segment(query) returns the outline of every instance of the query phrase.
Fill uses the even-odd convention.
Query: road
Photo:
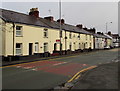
[[[118,51],[120,51],[120,50],[116,49],[111,49],[113,50],[103,50],[89,53],[85,53],[77,55],[64,57],[52,59],[42,61],[32,62],[20,64],[10,66],[2,68],[2,80],[3,89],[48,89],[53,88],[63,83],[68,81],[71,78],[79,71],[85,68],[96,65],[101,64],[107,63],[110,62],[118,57]]]

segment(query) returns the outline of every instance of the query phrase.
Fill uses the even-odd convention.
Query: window
[[[91,48],[91,44],[90,42],[90,46]]]
[[[72,43],[70,41],[69,49],[72,50]]]
[[[16,36],[22,36],[22,26],[16,26]]]
[[[86,41],[85,47],[87,48],[88,47],[88,43]]]
[[[75,34],[72,36],[75,37]]]
[[[44,43],[44,52],[48,52],[48,43]]]
[[[78,38],[80,41],[80,34],[78,34]]]
[[[91,34],[90,36],[90,41],[91,39]]]
[[[22,53],[22,44],[21,43],[17,43],[16,46],[16,55],[21,55]]]
[[[47,38],[48,38],[48,29],[44,29],[44,37]]]
[[[70,40],[72,37],[72,33],[70,31],[69,36]]]
[[[35,42],[35,53],[38,53],[39,51],[39,43],[37,42]]]
[[[76,43],[74,41],[74,50],[76,50]]]

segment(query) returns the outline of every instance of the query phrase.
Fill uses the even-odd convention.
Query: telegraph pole
[[[61,39],[62,35],[61,22],[61,0],[59,0],[59,13],[60,25],[60,56],[62,53],[62,47],[61,49],[62,45],[61,42],[62,44]]]

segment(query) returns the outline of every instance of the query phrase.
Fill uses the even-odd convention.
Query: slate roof
[[[112,39],[112,37],[106,34],[102,35],[106,37],[104,38]]]
[[[83,29],[81,29],[75,26],[68,24],[62,24],[61,27],[62,29],[67,31],[79,33],[84,34],[90,34],[90,35],[92,34],[88,32]],[[59,27],[60,25],[60,23],[56,22],[55,22]]]
[[[111,36],[114,38],[120,38],[119,34],[112,34]]]
[[[41,18],[36,18],[33,16],[28,15],[21,13],[20,13],[13,11],[2,9],[0,9],[1,14],[0,12],[1,19],[2,18],[7,22],[11,22],[23,24],[34,25],[44,27],[50,27],[39,20],[41,20]]]
[[[44,27],[51,28],[59,29],[60,28],[60,24],[56,21],[54,21],[52,22],[43,18],[36,18],[36,17],[21,13],[9,10],[1,9],[0,10],[1,14],[0,12],[0,17],[7,22],[11,22],[23,24],[32,25]],[[67,31],[80,33],[87,34],[92,34],[88,32],[83,29],[79,29],[78,27],[72,25],[66,24],[65,24],[61,25],[61,27],[62,29]]]
[[[93,34],[94,37],[101,38],[106,38],[106,36],[95,33],[96,34]]]

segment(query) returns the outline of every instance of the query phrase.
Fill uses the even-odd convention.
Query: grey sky
[[[105,32],[106,30],[105,25],[107,21],[108,23],[108,30],[111,30],[113,34],[114,33],[118,33],[118,3],[116,2],[62,2],[62,18],[64,18],[66,23],[73,25],[79,24],[83,24],[85,26],[89,28],[95,27],[97,30],[98,31]],[[54,18],[56,21],[59,17],[59,6],[58,2],[30,2],[6,2],[2,3],[2,8],[3,8],[20,12],[28,14],[30,8],[37,7],[39,8],[40,13],[40,17],[43,17],[51,15],[55,17]],[[108,22],[113,22],[112,24]],[[48,11],[51,10],[51,13]]]

